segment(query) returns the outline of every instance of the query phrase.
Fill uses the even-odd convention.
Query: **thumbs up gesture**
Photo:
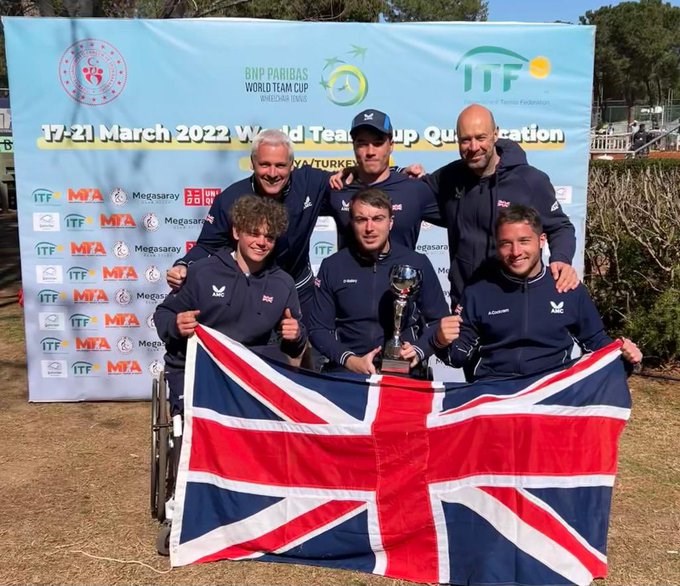
[[[298,321],[293,317],[290,309],[286,308],[279,326],[279,330],[282,338],[289,341],[297,341],[300,337],[300,326]]]

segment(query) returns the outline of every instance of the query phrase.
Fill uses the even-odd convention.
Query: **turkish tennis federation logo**
[[[368,92],[368,80],[363,71],[355,64],[349,61],[359,61],[363,64],[367,52],[367,48],[351,44],[352,49],[344,53],[325,59],[325,64],[322,70],[320,84],[326,93],[326,97],[333,103],[339,106],[354,106],[364,101]]]
[[[74,100],[83,104],[96,106],[105,104],[114,100],[121,94],[125,87],[127,79],[127,66],[121,53],[112,45],[106,41],[95,39],[84,39],[73,44],[63,54],[59,64],[59,75],[63,88]]]

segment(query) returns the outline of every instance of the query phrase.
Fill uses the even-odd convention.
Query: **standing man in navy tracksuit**
[[[280,338],[280,349],[286,356],[297,357],[303,352],[307,341],[306,330],[300,322],[300,309],[296,288],[291,276],[271,262],[275,239],[285,232],[287,223],[285,207],[272,199],[248,194],[238,199],[231,208],[229,221],[232,227],[235,250],[223,248],[210,257],[200,259],[189,266],[184,286],[176,293],[170,294],[156,309],[154,320],[160,339],[166,343],[166,377],[169,383],[172,415],[182,412],[182,406],[186,342],[199,323],[212,327],[247,346],[264,350],[273,331],[277,332]],[[266,353],[271,354],[272,346],[267,346]]]
[[[597,350],[612,342],[605,332],[600,316],[584,285],[580,283],[575,289],[557,292],[554,275],[542,263],[541,250],[547,239],[542,227],[540,215],[535,209],[515,203],[499,213],[495,228],[497,262],[488,263],[478,279],[466,287],[454,316],[442,320],[443,337],[450,345],[445,354],[448,362],[455,367],[463,366],[471,359],[475,360],[472,380],[528,375],[556,369],[570,361],[574,341],[586,352]],[[641,352],[633,342],[625,338],[622,349],[623,357],[632,365],[642,360]],[[462,319],[459,334],[455,329]]]
[[[252,146],[251,159],[254,175],[231,185],[216,197],[207,215],[196,245],[167,272],[168,285],[177,290],[182,284],[186,275],[188,265],[197,260],[218,252],[226,246],[234,248],[235,242],[232,234],[229,212],[236,199],[245,194],[256,194],[268,197],[283,203],[288,213],[288,229],[278,237],[273,254],[278,265],[291,276],[294,280],[302,308],[303,319],[307,319],[310,312],[313,295],[313,275],[309,258],[309,246],[311,235],[319,215],[326,212],[329,187],[329,173],[306,165],[294,170],[294,154],[292,144],[288,136],[279,130],[264,130],[255,137]]]
[[[337,191],[332,191],[329,196],[330,207],[338,228],[339,238],[342,248],[345,239],[352,238],[349,203],[354,194],[369,187],[379,189],[391,199],[393,208],[393,225],[390,235],[390,242],[415,250],[422,220],[441,225],[441,219],[438,203],[434,193],[426,182],[414,181],[407,176],[391,169],[388,162],[393,151],[393,127],[389,116],[381,111],[370,109],[360,113],[353,119],[350,132],[356,161],[354,181]]]
[[[451,295],[452,307],[459,299],[464,287],[484,262],[495,255],[494,225],[499,212],[514,203],[533,206],[539,213],[550,247],[549,271],[556,281],[556,287],[559,293],[575,288],[580,280],[571,265],[576,245],[574,228],[555,197],[555,190],[546,174],[528,164],[524,151],[511,140],[498,139],[498,130],[492,113],[482,105],[474,104],[463,109],[457,120],[457,137],[461,158],[424,177],[437,196],[443,221],[447,228],[449,242]]]
[[[350,202],[351,225],[354,237],[348,247],[322,261],[316,284],[317,288],[310,329],[310,341],[330,362],[328,370],[344,370],[364,374],[376,373],[376,362],[385,343],[393,335],[394,323],[393,295],[388,274],[394,265],[407,264],[421,269],[423,278],[422,285],[414,299],[409,301],[403,322],[403,343],[401,357],[410,361],[413,368],[446,343],[445,332],[440,332],[439,321],[449,313],[446,301],[433,268],[427,257],[390,240],[390,230],[394,222],[392,201],[379,189],[368,189],[354,194]]]

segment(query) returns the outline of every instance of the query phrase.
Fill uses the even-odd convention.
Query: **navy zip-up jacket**
[[[584,285],[580,283],[576,289],[558,294],[552,274],[544,267],[538,276],[529,280],[519,279],[504,272],[497,263],[484,270],[484,276],[465,288],[458,310],[463,320],[460,335],[448,349],[448,362],[459,368],[478,351],[479,359],[474,369],[473,379],[528,375],[556,369],[569,362],[574,341],[586,352],[602,348],[613,341],[605,333],[601,318]]]
[[[292,278],[278,267],[272,266],[250,275],[245,275],[233,258],[230,249],[222,249],[211,257],[199,260],[189,266],[185,283],[177,293],[170,294],[155,310],[154,319],[159,338],[166,344],[166,365],[183,369],[186,355],[186,338],[180,335],[176,323],[176,314],[190,310],[200,310],[197,320],[200,324],[209,326],[248,346],[261,346],[267,344],[271,335],[283,318],[285,309],[289,308],[293,317],[300,322],[301,314],[297,293]],[[301,321],[301,338],[294,342],[281,340],[281,351],[293,357],[300,356],[305,346],[308,337]]]
[[[319,271],[310,328],[310,339],[313,345],[335,365],[343,366],[350,355],[363,355],[379,346],[385,347],[385,342],[392,337],[394,329],[394,295],[389,286],[389,274],[392,267],[398,264],[407,264],[421,269],[423,277],[422,285],[414,300],[408,302],[402,326],[402,339],[413,344],[423,360],[436,351],[433,341],[440,319],[449,314],[448,306],[434,269],[426,256],[400,245],[392,243],[389,252],[375,259],[363,258],[353,246],[344,249],[323,260]]]
[[[448,230],[450,265],[451,299],[453,305],[459,299],[464,287],[485,260],[495,257],[495,224],[499,210],[514,204],[521,204],[535,208],[539,212],[550,249],[550,263],[559,261],[571,264],[576,244],[574,227],[556,200],[554,188],[546,174],[527,163],[526,154],[514,141],[500,138],[495,145],[500,158],[495,173],[487,177],[480,177],[472,172],[462,160],[453,161],[424,178],[437,195],[443,220]]]
[[[328,215],[329,173],[309,166],[305,165],[292,171],[288,183],[282,192],[280,201],[285,205],[288,215],[288,228],[285,234],[277,239],[273,253],[277,264],[285,271],[292,276],[298,289],[310,283],[313,277],[309,257],[309,249],[310,239],[319,215]],[[233,184],[220,193],[213,202],[195,246],[177,263],[187,264],[215,253],[226,246],[235,248],[229,217],[229,211],[235,201],[243,195],[256,193],[254,180],[252,176]]]
[[[353,236],[350,226],[350,218],[349,207],[352,196],[359,191],[369,188],[380,189],[388,195],[392,202],[394,223],[390,235],[390,242],[415,250],[421,226],[421,221],[425,221],[442,226],[441,217],[437,200],[433,191],[427,183],[412,179],[401,173],[392,170],[385,180],[368,185],[355,181],[338,191],[331,191],[329,195],[329,202],[332,213],[338,227],[338,237],[341,249],[352,240]]]

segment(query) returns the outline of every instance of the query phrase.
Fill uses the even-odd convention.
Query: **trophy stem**
[[[392,359],[399,359],[400,355],[399,354],[401,347],[401,328],[404,310],[407,304],[406,298],[399,296],[394,302],[394,326],[393,335],[389,342],[386,343],[386,347],[384,353],[385,357]]]

